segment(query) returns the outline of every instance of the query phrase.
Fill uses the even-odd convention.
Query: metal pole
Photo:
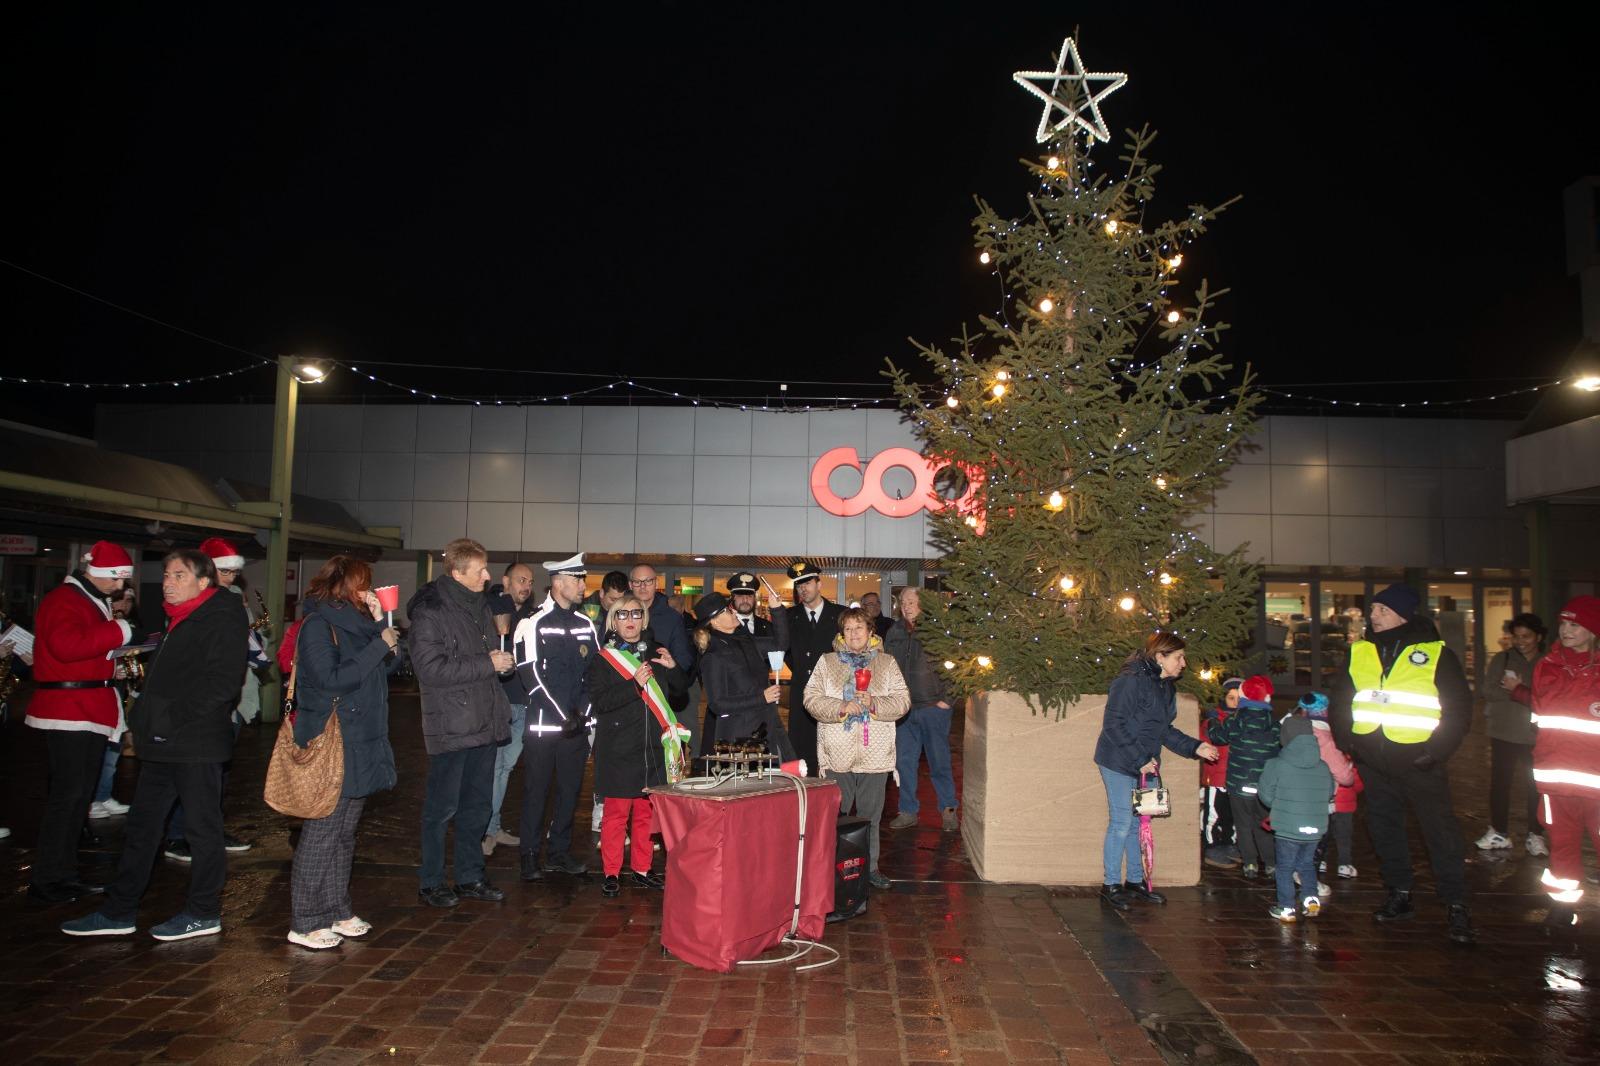
[[[267,609],[276,623],[277,635],[282,635],[290,620],[286,616],[286,595],[289,530],[292,519],[292,490],[296,415],[299,381],[293,374],[290,357],[279,357],[278,364],[270,490],[270,499],[275,508],[274,523],[269,532],[267,564]],[[263,721],[277,721],[281,708],[281,681],[268,681],[261,689],[261,716]]]

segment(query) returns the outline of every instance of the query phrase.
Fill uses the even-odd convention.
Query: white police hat
[[[579,553],[567,559],[558,561],[547,561],[542,564],[545,570],[552,575],[563,574],[574,576],[585,576],[587,571],[583,552]]]

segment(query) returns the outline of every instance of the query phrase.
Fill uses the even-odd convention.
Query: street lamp
[[[288,542],[292,517],[292,486],[295,430],[299,387],[301,383],[314,384],[326,379],[330,366],[324,361],[292,356],[279,356],[278,364],[270,490],[271,515],[275,521],[269,531],[267,566],[267,609],[271,617],[279,619],[280,635],[287,627],[286,599]],[[268,682],[261,693],[261,712],[263,720],[276,721],[281,707],[278,682]]]

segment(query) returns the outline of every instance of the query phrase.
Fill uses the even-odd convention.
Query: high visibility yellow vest
[[[1412,744],[1424,742],[1439,725],[1441,706],[1435,681],[1436,666],[1444,645],[1443,640],[1411,644],[1399,652],[1386,678],[1375,644],[1364,640],[1351,645],[1349,674],[1356,690],[1352,704],[1353,733],[1360,735],[1374,732],[1381,726],[1385,736],[1395,743]]]

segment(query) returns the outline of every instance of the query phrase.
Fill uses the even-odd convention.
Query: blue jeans
[[[526,705],[511,704],[512,716],[510,720],[511,736],[509,743],[497,748],[493,777],[490,819],[486,831],[486,836],[494,835],[501,830],[501,809],[507,789],[509,776],[521,755],[523,745]]]
[[[1142,882],[1145,878],[1139,842],[1138,823],[1132,808],[1132,792],[1138,785],[1138,777],[1098,766],[1107,793],[1109,820],[1104,842],[1104,885],[1119,885],[1125,882]],[[1124,858],[1126,862],[1126,876],[1122,874]]]
[[[917,773],[920,757],[925,754],[939,807],[943,810],[958,806],[953,778],[949,737],[952,709],[933,705],[914,706],[896,725],[896,767],[899,777],[898,811],[902,814],[917,814],[920,808],[917,796]]]
[[[468,749],[429,755],[421,827],[421,862],[419,870],[420,887],[425,890],[444,885],[444,854],[446,831],[455,822],[454,849],[455,880],[457,884],[471,884],[484,880],[485,866],[481,843],[488,821],[496,747],[491,743]]]
[[[107,744],[105,751],[99,783],[93,798],[93,802],[103,802],[111,798],[116,769],[120,757],[121,741]]]
[[[1314,856],[1320,838],[1298,839],[1275,836],[1277,901],[1281,907],[1299,910],[1300,899],[1314,897],[1318,895],[1318,880]],[[1297,890],[1294,880],[1296,872],[1300,877],[1300,884]]]

